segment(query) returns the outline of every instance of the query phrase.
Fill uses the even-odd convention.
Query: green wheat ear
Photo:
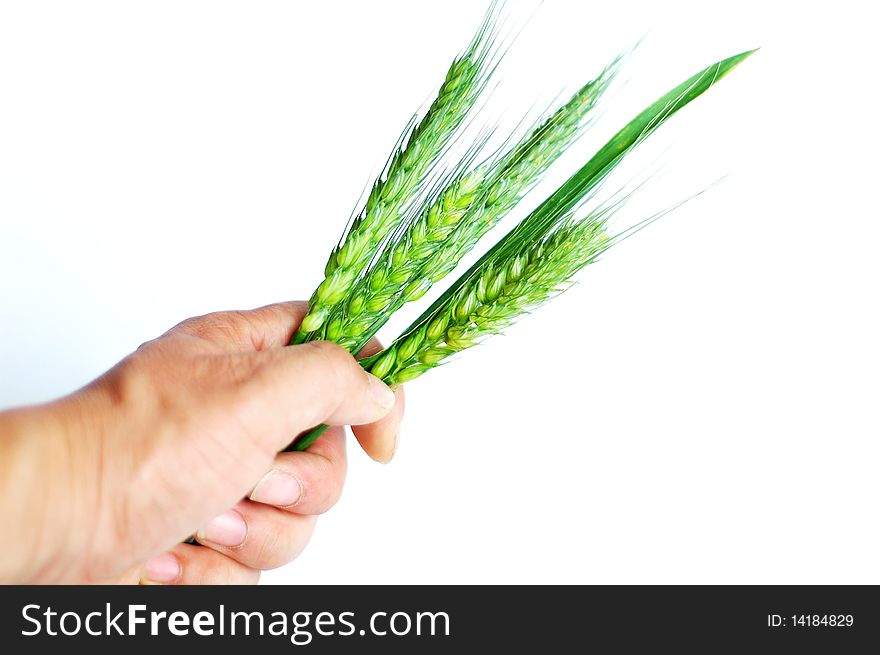
[[[753,50],[730,57],[702,70],[657,100],[616,134],[576,173],[502,239],[466,272],[387,349],[364,362],[365,368],[390,384],[398,384],[414,378],[440,363],[448,356],[472,345],[505,327],[536,305],[542,304],[577,271],[594,261],[597,255],[610,247],[617,240],[605,232],[608,210],[603,210],[579,222],[573,222],[573,214],[586,196],[638,145],[671,116],[707,90],[751,54]]]
[[[577,271],[594,261],[599,254],[608,248],[612,240],[606,232],[606,217],[602,211],[578,221],[566,222],[538,242],[520,242],[520,249],[504,260],[489,262],[440,307],[431,319],[392,344],[369,367],[370,372],[394,386],[409,381],[442,363],[451,356],[480,342],[487,337],[499,333],[533,308],[541,305],[566,286]]]
[[[361,362],[366,369],[393,386],[416,378],[453,355],[496,333],[551,297],[567,284],[580,269],[592,263],[621,237],[607,234],[607,222],[611,209],[599,210],[578,221],[574,216],[583,202],[622,160],[629,153],[669,118],[708,89],[755,51],[751,50],[725,59],[702,70],[658,99],[615,134],[588,162],[484,255],[466,272],[385,350]],[[328,428],[320,426],[303,435],[288,449],[304,450]]]
[[[463,256],[533,188],[550,165],[583,133],[588,117],[613,79],[620,61],[619,57],[595,79],[586,84],[558,109],[538,123],[506,151],[459,175],[419,213],[414,215],[397,237],[389,242],[361,280],[354,285],[348,298],[333,311],[321,337],[335,342],[352,352],[360,350],[397,309],[420,298],[438,281],[454,269]]]
[[[405,129],[382,174],[374,183],[363,208],[351,222],[346,233],[332,252],[325,268],[325,277],[312,296],[309,310],[292,342],[299,343],[308,340],[308,335],[320,329],[333,309],[347,297],[356,280],[374,256],[376,251],[397,226],[408,204],[444,151],[451,138],[459,129],[485,89],[497,62],[496,42],[497,38],[495,5],[493,4],[478,31],[464,53],[454,60],[436,97],[422,119],[416,124]]]

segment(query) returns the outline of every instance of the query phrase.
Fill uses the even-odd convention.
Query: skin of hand
[[[331,342],[286,346],[307,310],[307,304],[293,301],[244,312],[221,312],[187,320],[140,348],[92,383],[71,395],[47,404],[0,413],[0,517],[4,530],[4,553],[0,560],[0,583],[89,583],[94,582],[196,584],[257,582],[260,571],[288,563],[303,550],[313,531],[317,515],[329,509],[340,496],[346,472],[344,425],[350,425],[364,450],[375,460],[389,462],[397,445],[404,397],[364,371],[351,355]],[[321,422],[334,426],[306,452],[279,453],[297,434]],[[194,533],[200,545],[180,543]],[[378,351],[375,341],[361,355]]]

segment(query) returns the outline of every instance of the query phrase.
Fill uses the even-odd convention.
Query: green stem
[[[303,451],[313,444],[317,439],[329,429],[328,425],[323,424],[309,430],[291,443],[283,452]]]

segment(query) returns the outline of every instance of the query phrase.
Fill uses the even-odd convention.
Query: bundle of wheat
[[[330,339],[356,354],[403,304],[420,299],[433,285],[455,269],[462,258],[535,186],[545,172],[584,131],[595,107],[623,62],[619,56],[597,76],[510,146],[474,164],[482,142],[474,143],[445,178],[425,193],[424,188],[449,145],[476,104],[498,62],[496,12],[494,5],[467,49],[453,62],[438,95],[421,120],[408,126],[361,209],[330,256],[324,278],[311,298],[309,311],[291,343]],[[361,361],[365,369],[392,386],[414,379],[459,352],[499,332],[567,287],[576,273],[634,230],[612,231],[608,225],[620,201],[584,211],[584,202],[631,151],[680,109],[706,91],[750,55],[753,49],[712,64],[663,95],[616,133],[594,156],[462,275],[386,349]],[[290,449],[305,450],[327,428],[321,425],[298,438]]]

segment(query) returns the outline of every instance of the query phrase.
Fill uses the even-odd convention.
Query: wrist
[[[88,541],[93,533],[88,523],[93,517],[99,489],[97,474],[100,466],[98,439],[88,433],[83,417],[87,415],[88,389],[47,404],[10,411],[0,415],[0,515],[4,524],[4,553],[0,566],[0,581],[27,583],[71,581],[82,579],[85,574],[84,555],[91,549]]]

